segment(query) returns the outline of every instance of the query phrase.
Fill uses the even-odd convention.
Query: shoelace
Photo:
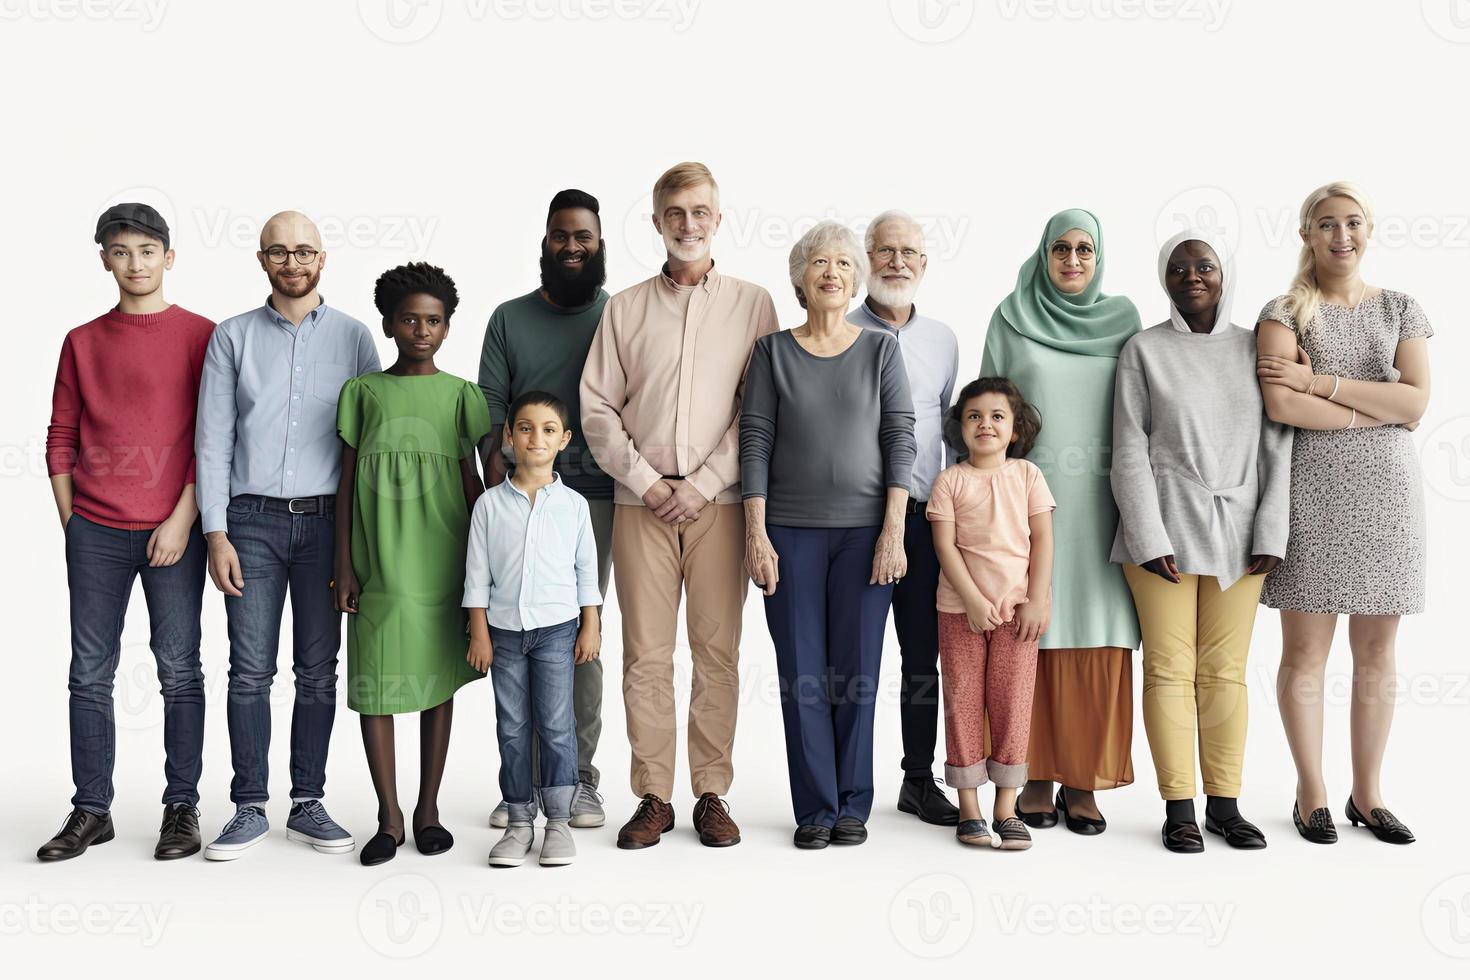
[[[705,812],[707,815],[710,810],[714,810],[717,819],[730,820],[730,811],[728,803],[723,799],[717,796],[713,796],[704,800]]]
[[[330,824],[331,820],[320,801],[312,799],[304,802],[299,805],[302,813],[319,826],[326,826]]]
[[[175,807],[169,807],[167,813],[167,819],[164,830],[171,833],[177,831],[180,819],[185,815],[191,815],[197,817],[198,813],[196,808],[184,806],[179,806]]]
[[[655,809],[659,807],[662,802],[651,794],[644,797],[640,803],[635,815],[639,819],[650,819]]]
[[[222,833],[223,836],[245,828],[264,819],[264,812],[261,808],[254,806],[247,806],[239,809],[236,813],[227,823]]]
[[[580,803],[586,802],[591,804],[600,806],[604,801],[603,796],[589,784],[585,783],[579,783],[572,803],[573,809]]]

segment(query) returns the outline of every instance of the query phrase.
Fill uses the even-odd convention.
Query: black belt
[[[911,496],[906,503],[906,514],[910,515],[926,513],[927,501],[921,500],[914,500]]]
[[[248,494],[232,497],[231,504],[243,504],[253,510],[268,513],[280,514],[333,516],[335,507],[335,495],[331,494],[307,497],[289,498],[279,498]]]

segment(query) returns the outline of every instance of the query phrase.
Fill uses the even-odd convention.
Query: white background
[[[0,944],[7,969],[64,965],[93,975],[232,972],[384,975],[414,968],[597,975],[939,970],[1010,976],[1206,974],[1446,975],[1470,954],[1470,889],[1464,749],[1470,694],[1458,605],[1470,580],[1461,564],[1470,487],[1470,420],[1456,370],[1468,353],[1459,321],[1470,236],[1461,94],[1470,57],[1470,4],[1151,0],[870,0],[830,3],[627,0],[434,0],[226,4],[152,0],[0,0],[0,77],[4,77],[6,321],[17,346],[0,393],[0,506],[8,517],[3,580],[6,709],[0,713]],[[1345,627],[1332,662],[1325,765],[1343,841],[1328,849],[1300,841],[1289,823],[1294,775],[1275,710],[1276,613],[1261,610],[1249,670],[1252,712],[1243,807],[1271,839],[1264,853],[1233,853],[1212,836],[1202,857],[1168,855],[1141,717],[1134,727],[1135,785],[1099,797],[1111,827],[1100,840],[1042,831],[1029,854],[980,853],[894,810],[898,779],[897,648],[890,634],[877,719],[878,797],[866,847],[795,852],[772,653],[759,600],[746,602],[737,776],[730,798],[746,840],[729,851],[701,849],[689,828],[690,795],[682,757],[676,802],[680,828],[650,852],[617,852],[614,828],[630,813],[616,598],[609,600],[603,770],[610,826],[576,834],[581,856],[572,869],[489,871],[485,815],[498,797],[490,684],[463,691],[441,806],[458,846],[431,860],[411,848],[377,870],[285,842],[289,653],[277,686],[271,839],[234,864],[152,861],[161,786],[161,720],[140,594],[135,597],[118,684],[117,840],[69,863],[41,867],[32,856],[68,811],[67,612],[63,554],[41,452],[61,337],[116,301],[91,239],[96,214],[115,200],[147,200],[170,219],[178,254],[167,297],[216,320],[260,304],[268,286],[252,255],[262,219],[286,207],[312,214],[328,237],[324,296],[370,324],[373,279],[402,260],[429,258],[456,276],[463,300],[441,366],[473,378],[484,324],[494,304],[533,288],[546,202],[558,188],[580,186],[601,198],[612,290],[651,275],[659,256],[646,218],[653,179],[682,159],[707,161],[723,187],[720,268],[770,288],[786,326],[801,322],[784,274],[788,247],[813,220],[832,216],[859,226],[882,208],[903,207],[929,224],[930,271],[917,302],[959,333],[963,374],[977,372],[984,327],[1056,209],[1087,206],[1105,226],[1106,290],[1132,296],[1149,325],[1166,314],[1155,270],[1157,246],[1185,220],[1215,224],[1239,249],[1235,320],[1246,325],[1295,270],[1295,210],[1308,190],[1333,178],[1358,180],[1377,202],[1379,233],[1365,255],[1366,279],[1418,297],[1433,323],[1434,398],[1419,433],[1430,529],[1429,611],[1402,624],[1399,663],[1405,685],[1384,772],[1387,801],[1421,838],[1408,849],[1380,844],[1341,817],[1349,786]],[[201,809],[207,840],[229,815],[223,603],[209,591],[204,626],[209,715]],[[353,715],[342,707],[329,766],[328,804],[361,842],[372,834],[375,806]],[[416,792],[416,728],[399,724],[404,806]]]

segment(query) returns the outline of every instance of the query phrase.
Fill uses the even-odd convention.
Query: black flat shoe
[[[1369,813],[1377,823],[1370,823],[1358,809],[1350,795],[1346,808],[1346,815],[1354,827],[1361,825],[1370,830],[1378,840],[1393,844],[1407,844],[1415,842],[1416,838],[1409,829],[1388,810],[1382,807],[1373,808]]]
[[[959,821],[959,809],[947,797],[932,776],[907,777],[902,781],[897,807],[899,811],[918,816],[921,821],[937,826],[956,826]]]
[[[856,845],[864,843],[868,837],[868,833],[863,822],[854,817],[842,817],[837,820],[830,832],[830,843],[834,845]]]
[[[1055,809],[1062,817],[1068,830],[1074,833],[1086,836],[1093,836],[1103,833],[1107,826],[1106,820],[1101,818],[1095,819],[1072,815],[1067,809],[1065,798],[1065,787],[1060,787],[1055,800]]]
[[[172,860],[187,857],[199,852],[201,848],[198,810],[189,804],[178,803],[165,806],[159,837],[154,854],[156,860]]]
[[[418,830],[414,831],[416,849],[422,854],[429,855],[439,854],[450,850],[455,842],[453,836],[441,826],[431,825]]]
[[[956,838],[959,843],[973,846],[990,847],[994,846],[990,830],[985,820],[977,818],[962,820],[956,825]]]
[[[1164,846],[1170,851],[1176,853],[1201,853],[1204,849],[1203,840],[1198,825],[1193,822],[1185,822],[1173,823],[1166,820],[1162,828],[1162,838]]]
[[[824,826],[816,825],[804,825],[797,828],[793,840],[794,845],[799,849],[822,849],[827,847],[831,841],[832,835],[832,829]]]
[[[359,853],[361,864],[365,866],[376,866],[391,860],[396,856],[396,850],[405,843],[406,838],[402,837],[395,839],[387,833],[379,832],[371,838]]]
[[[1217,821],[1206,811],[1205,831],[1223,837],[1228,846],[1238,849],[1249,850],[1262,849],[1267,846],[1263,831],[1242,816],[1236,815],[1221,821]]]
[[[1330,812],[1325,806],[1312,811],[1306,823],[1301,819],[1298,806],[1294,801],[1292,815],[1293,823],[1301,836],[1310,842],[1318,844],[1332,844],[1337,842],[1338,835]]]
[[[42,861],[49,862],[71,859],[84,853],[90,845],[111,842],[115,836],[114,828],[109,814],[97,814],[75,808],[68,816],[58,833],[37,851],[37,858]]]
[[[1018,801],[1014,808],[1016,816],[1027,826],[1037,829],[1046,829],[1056,826],[1059,821],[1058,813],[1055,809],[1051,811],[1039,811],[1029,812],[1022,810]]]

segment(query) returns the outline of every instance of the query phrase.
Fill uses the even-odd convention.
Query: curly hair
[[[392,318],[404,300],[411,295],[424,294],[440,300],[444,307],[446,321],[451,320],[459,301],[457,290],[454,281],[440,268],[424,262],[413,262],[388,270],[379,277],[375,285],[374,304],[384,319]]]
[[[1010,457],[1023,458],[1031,452],[1042,429],[1042,420],[1039,410],[1025,399],[1018,386],[1006,377],[982,377],[969,382],[962,390],[946,415],[945,438],[963,459],[968,451],[962,439],[962,417],[965,406],[972,399],[987,394],[1001,394],[1007,398],[1013,415],[1013,433],[1017,437],[1007,448],[1006,454]]]

